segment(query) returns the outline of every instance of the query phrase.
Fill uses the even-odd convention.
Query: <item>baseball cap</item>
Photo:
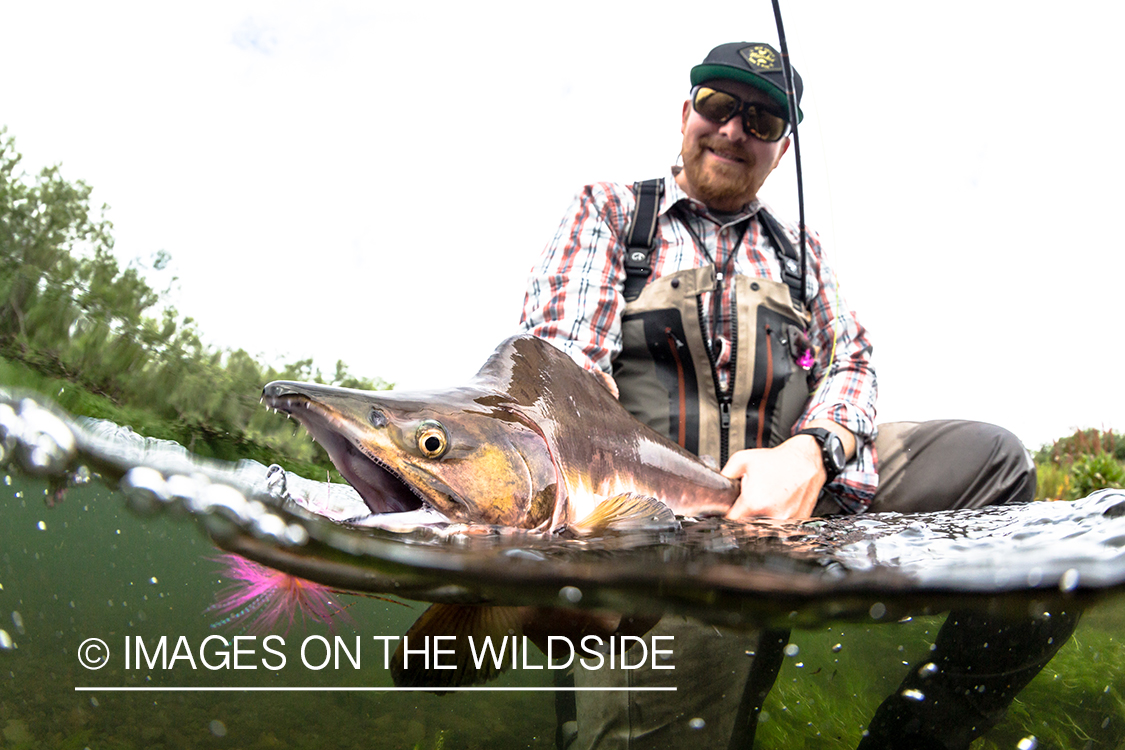
[[[690,74],[691,85],[695,86],[709,80],[726,79],[743,82],[764,92],[788,114],[789,108],[786,92],[785,80],[780,54],[771,45],[764,43],[735,42],[721,45],[712,49],[702,63],[693,67]],[[791,72],[798,106],[803,92],[803,82],[794,67]],[[797,106],[798,122],[803,119],[803,113]]]

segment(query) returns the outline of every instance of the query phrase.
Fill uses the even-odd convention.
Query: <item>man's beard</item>
[[[705,136],[698,139],[690,147],[685,143],[682,153],[686,177],[695,193],[695,197],[709,207],[722,211],[738,211],[755,197],[760,184],[756,180],[754,155],[722,139]],[[737,164],[725,164],[713,160],[709,165],[705,163],[707,147],[720,153],[733,154],[744,161]]]

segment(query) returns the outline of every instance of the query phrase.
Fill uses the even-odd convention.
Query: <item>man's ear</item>
[[[691,104],[690,100],[685,100],[682,111],[681,134],[684,134],[686,128],[686,124],[691,111]]]
[[[776,159],[772,169],[776,169],[782,158],[788,150],[791,142],[791,138],[787,137],[782,142],[782,146],[779,151]]]

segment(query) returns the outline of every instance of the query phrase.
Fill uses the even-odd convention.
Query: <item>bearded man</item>
[[[598,376],[634,416],[699,456],[713,459],[727,476],[741,480],[742,493],[727,515],[731,520],[762,515],[782,519],[871,511],[925,512],[1033,499],[1035,468],[1018,438],[1000,427],[969,421],[876,424],[876,381],[869,334],[843,299],[816,233],[809,231],[804,253],[797,225],[782,222],[758,199],[758,191],[789,149],[792,125],[780,55],[769,44],[740,42],[717,46],[690,73],[691,90],[681,112],[682,162],[662,178],[636,183],[594,183],[580,191],[530,274],[520,327],[551,342]],[[667,684],[674,673],[681,706],[631,693],[579,694],[581,746],[670,747],[752,742],[758,708],[777,672],[788,633],[776,631],[724,638],[667,617],[657,629],[676,636],[676,672],[627,674],[628,685]],[[793,70],[794,112],[799,123],[803,80]],[[613,676],[579,674],[579,681],[606,683]],[[973,731],[985,732],[990,723],[977,719]]]

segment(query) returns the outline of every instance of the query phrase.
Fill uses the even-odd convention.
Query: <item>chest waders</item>
[[[714,457],[722,466],[733,452],[745,448],[774,446],[788,438],[811,393],[810,372],[796,364],[807,348],[810,315],[805,311],[798,257],[776,221],[763,210],[757,217],[778,254],[784,282],[738,275],[723,277],[714,263],[669,274],[648,282],[650,253],[656,244],[656,219],[663,181],[652,180],[634,184],[638,202],[627,235],[625,305],[622,318],[623,349],[614,361],[613,376],[619,388],[621,404],[638,419],[695,454]],[[704,312],[703,293],[723,294],[733,286],[734,295],[730,367],[726,388],[721,387]]]

